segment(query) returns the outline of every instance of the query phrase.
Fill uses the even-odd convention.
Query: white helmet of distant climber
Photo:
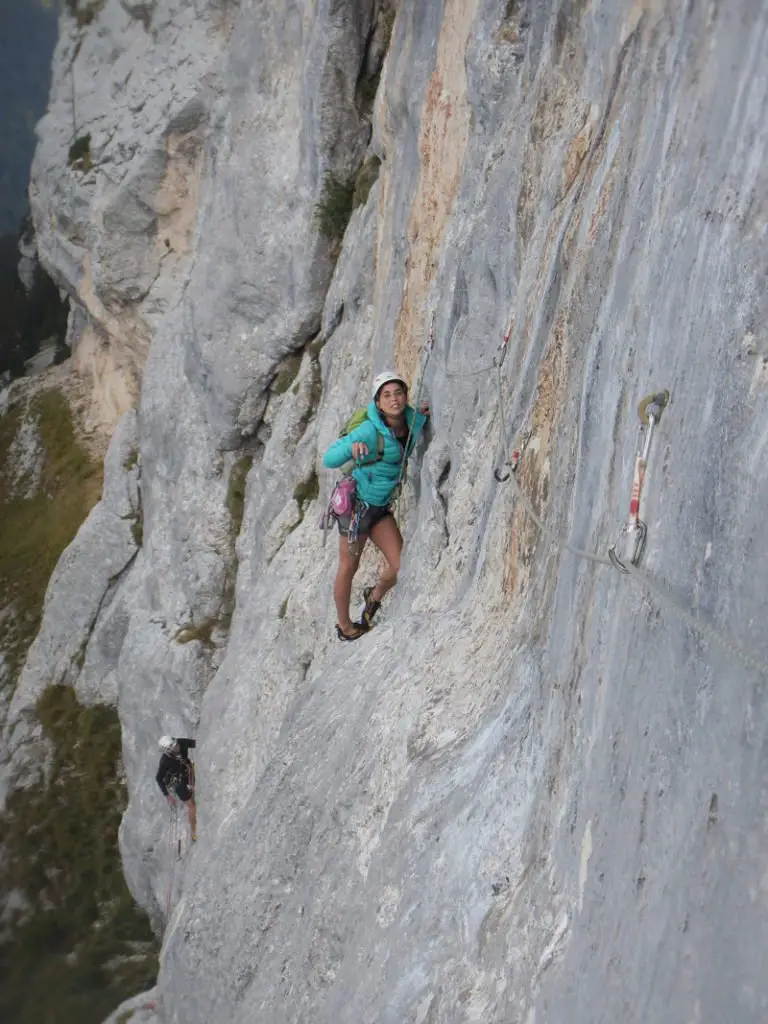
[[[158,747],[164,752],[168,754],[175,744],[175,739],[169,735],[163,735],[158,742]]]
[[[381,389],[388,383],[396,382],[402,384],[407,393],[408,385],[404,378],[395,371],[391,370],[385,370],[374,378],[372,389],[372,397],[375,402]]]

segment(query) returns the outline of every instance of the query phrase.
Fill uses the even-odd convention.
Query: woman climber
[[[368,404],[366,417],[361,424],[333,443],[325,453],[323,461],[326,468],[337,468],[354,459],[354,466],[350,475],[356,487],[350,515],[336,515],[340,536],[338,569],[334,585],[334,597],[338,620],[336,629],[339,640],[354,641],[368,631],[386,593],[396,584],[403,539],[390,507],[399,486],[403,481],[406,462],[420,437],[429,416],[429,405],[423,402],[418,412],[407,403],[407,382],[395,371],[384,371],[373,381],[373,400]],[[352,622],[350,615],[351,582],[358,568],[362,551],[369,536],[384,557],[386,564],[375,585],[363,591],[365,604],[360,622]]]

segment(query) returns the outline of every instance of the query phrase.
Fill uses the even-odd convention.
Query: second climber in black
[[[192,841],[196,841],[196,807],[194,795],[194,766],[189,757],[189,750],[196,747],[196,740],[187,738],[176,738],[166,735],[159,739],[159,746],[162,752],[156,778],[159,787],[171,807],[175,806],[175,796],[186,805]]]

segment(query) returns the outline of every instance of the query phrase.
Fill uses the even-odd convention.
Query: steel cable
[[[706,621],[674,596],[667,586],[632,564],[627,566],[629,579],[673,610],[697,633],[712,640],[731,653],[747,667],[768,678],[768,664],[744,649],[730,636],[712,623]],[[551,540],[555,547],[597,564],[614,568],[609,558],[576,546],[561,539],[560,535],[543,521],[516,479],[513,471],[505,479],[511,480],[518,497],[526,511],[540,531]],[[499,362],[497,376],[501,433],[505,454],[511,450],[505,420],[501,366]],[[496,479],[502,482],[497,475]]]

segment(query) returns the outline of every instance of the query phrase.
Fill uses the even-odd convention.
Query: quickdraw
[[[495,480],[499,483],[507,481],[516,470],[523,454],[531,438],[531,429],[519,433],[509,455],[501,465],[496,467],[493,472]],[[500,353],[493,363],[497,371],[497,381],[501,418],[500,425],[502,441],[505,450],[509,450],[508,438],[503,413],[504,404],[502,380],[502,368],[508,349],[508,344],[514,327],[515,319],[511,317],[500,344]]]
[[[647,538],[647,526],[640,517],[640,504],[650,450],[654,431],[669,400],[669,392],[665,390],[647,396],[639,403],[638,410],[640,422],[628,521],[622,526],[617,542],[609,548],[608,555],[615,568],[627,574],[631,571],[629,566],[636,567],[642,558]]]

